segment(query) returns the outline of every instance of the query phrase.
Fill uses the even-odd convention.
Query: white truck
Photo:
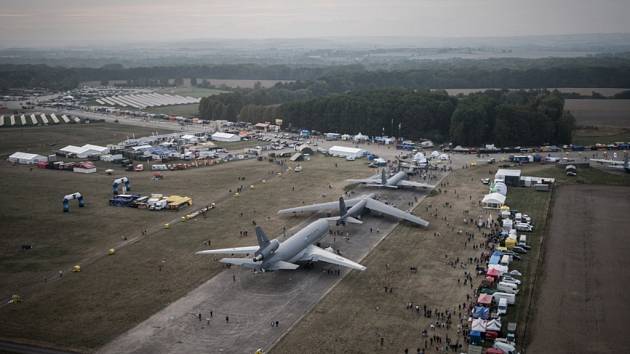
[[[503,292],[498,291],[492,294],[494,303],[498,303],[499,302],[501,298],[505,298],[507,301],[508,305],[513,305],[515,302],[515,294]]]
[[[518,294],[518,285],[514,283],[504,282],[502,281],[497,284],[497,290],[501,291],[502,292],[513,294]]]
[[[150,198],[146,202],[150,210],[161,210],[166,209],[168,204],[167,199],[161,194],[152,194]]]
[[[508,303],[506,298],[500,298],[499,301],[497,309],[497,315],[501,316],[499,315],[507,314],[508,304]]]

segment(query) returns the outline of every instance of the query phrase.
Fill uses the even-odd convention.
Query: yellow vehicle
[[[180,209],[185,207],[192,206],[192,198],[184,196],[172,195],[167,197],[167,201],[168,209],[175,210],[180,210]]]

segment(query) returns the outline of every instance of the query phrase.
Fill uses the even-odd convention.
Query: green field
[[[525,332],[532,296],[532,292],[535,288],[537,279],[537,273],[540,262],[541,243],[547,222],[548,212],[552,193],[538,192],[530,188],[510,188],[506,202],[511,209],[515,209],[527,214],[532,218],[533,223],[536,227],[534,232],[527,233],[527,243],[531,248],[527,255],[523,256],[521,261],[515,261],[510,264],[510,269],[515,269],[519,271],[524,275],[521,277],[522,283],[519,289],[520,295],[516,299],[515,305],[510,307],[504,323],[517,322],[518,334],[518,338],[522,338]]]
[[[177,95],[195,97],[199,97],[199,98],[230,92],[224,90],[204,88],[198,87],[167,87],[169,88],[164,88],[157,90],[157,92],[165,94]]]
[[[563,168],[554,166],[532,166],[532,168],[526,170],[527,174],[542,177],[556,178],[556,184],[593,184],[616,185],[630,185],[630,174],[613,172],[609,172],[593,167],[578,168],[577,176],[571,177],[566,175]]]
[[[146,111],[151,113],[155,113],[164,114],[175,116],[194,117],[198,117],[198,109],[199,105],[195,103],[191,104],[175,105],[170,106],[156,107],[147,108]]]

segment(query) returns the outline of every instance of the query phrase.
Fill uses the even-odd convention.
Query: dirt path
[[[582,185],[561,186],[556,192],[548,235],[545,242],[544,271],[537,294],[538,299],[532,325],[531,341],[527,349],[531,353],[630,353],[630,338],[627,334],[626,324],[630,317],[630,303],[626,300],[630,282],[630,274],[626,271],[630,266],[630,246],[627,241],[630,219],[627,214],[630,207],[630,187],[618,187]]]

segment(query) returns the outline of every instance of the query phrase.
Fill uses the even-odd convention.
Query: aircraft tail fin
[[[354,224],[360,224],[364,223],[362,221],[350,216],[345,216],[347,217],[333,217],[325,218],[326,220],[331,221],[335,221],[337,226],[338,225],[342,225],[346,223],[346,222]]]
[[[344,199],[345,198],[341,197],[339,199],[339,215],[342,216],[346,214],[347,210]]]
[[[261,249],[262,249],[267,246],[270,242],[269,239],[261,227],[257,226],[255,229],[256,233],[256,235],[260,248]]]

